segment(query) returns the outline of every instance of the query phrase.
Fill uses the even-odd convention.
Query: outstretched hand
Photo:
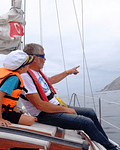
[[[78,67],[75,67],[69,70],[68,71],[69,74],[74,74],[75,75],[79,73],[80,72],[76,69],[80,67],[81,66],[76,66]]]

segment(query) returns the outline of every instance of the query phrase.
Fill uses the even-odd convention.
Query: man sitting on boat
[[[35,44],[31,43],[26,45],[23,51],[30,55],[34,55],[35,59],[32,64],[29,65],[29,69],[30,68],[28,72],[21,75],[22,78],[24,82],[25,87],[28,91],[28,93],[23,92],[21,98],[22,96],[22,101],[30,114],[38,118],[38,122],[41,123],[60,127],[66,129],[81,130],[85,131],[86,135],[87,133],[91,139],[99,143],[104,146],[107,150],[116,150],[115,146],[109,141],[107,136],[103,130],[101,126],[93,109],[89,108],[69,107],[69,108],[61,106],[60,105],[58,101],[55,97],[55,92],[51,84],[54,84],[60,81],[70,74],[75,74],[79,73],[77,70],[78,66],[69,70],[48,78],[48,77],[43,76],[45,75],[39,70],[43,68],[43,67],[46,60],[45,55],[45,53],[43,47],[37,44]]]
[[[30,63],[31,63],[34,61],[34,57],[33,56],[29,56],[24,52],[20,50],[16,50],[7,55],[3,63],[4,68],[0,68],[0,125],[7,126],[8,126],[12,123],[16,123],[26,125],[32,125],[38,119],[35,117],[22,114],[18,111],[17,106],[16,104],[22,91],[24,88],[23,80],[22,79],[20,75],[21,74],[26,72]]]

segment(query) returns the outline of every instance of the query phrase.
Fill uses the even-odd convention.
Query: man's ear
[[[35,58],[33,62],[36,62],[37,57],[34,55]]]
[[[36,60],[33,61],[36,62]]]

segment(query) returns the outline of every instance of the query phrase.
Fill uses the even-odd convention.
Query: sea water
[[[115,91],[111,91],[97,92],[93,93],[93,97],[91,97],[91,94],[85,94],[85,96],[81,94],[77,94],[78,100],[80,104],[80,107],[90,107],[94,109],[95,110],[98,117],[99,119],[100,113],[98,112],[101,112],[101,124],[109,138],[120,145],[120,90],[113,90]],[[68,101],[67,97],[61,97],[68,105],[70,101]],[[72,106],[74,103],[74,95],[71,104]],[[77,100],[75,103],[75,106],[78,106]],[[100,102],[101,104],[101,110],[100,107]]]

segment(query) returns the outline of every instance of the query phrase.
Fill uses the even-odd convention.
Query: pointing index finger
[[[76,69],[80,67],[80,65],[76,67]]]

